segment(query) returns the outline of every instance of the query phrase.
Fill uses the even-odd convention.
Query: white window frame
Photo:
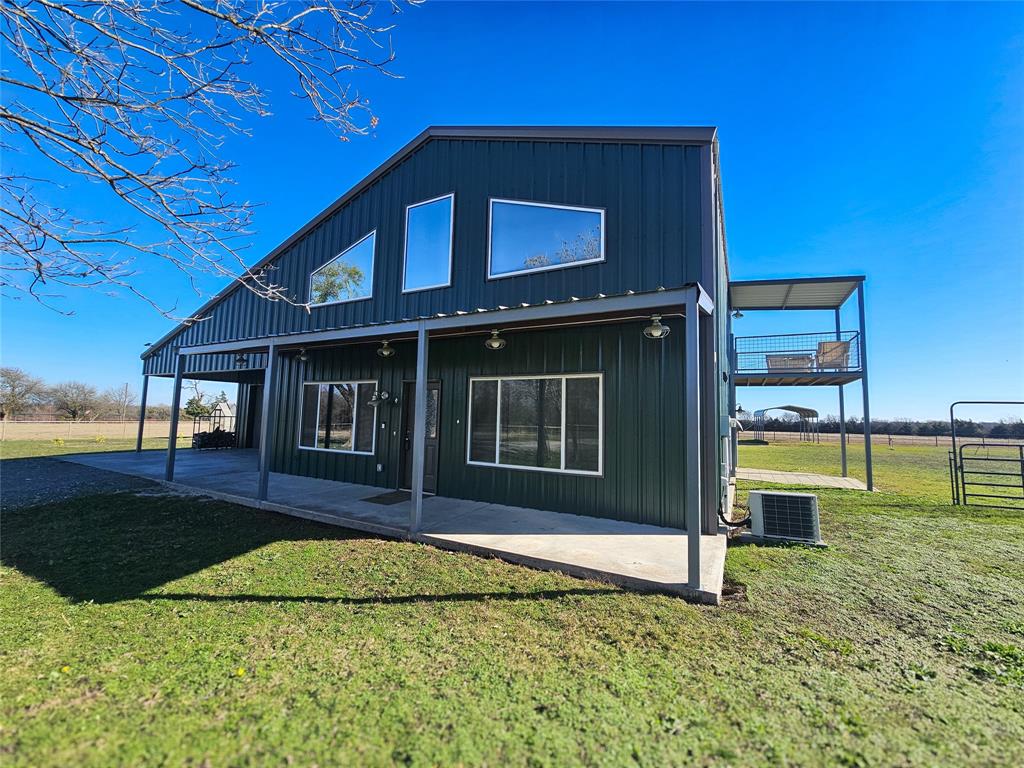
[[[467,400],[466,461],[468,465],[483,467],[598,477],[604,477],[604,372],[599,372],[567,374],[548,374],[470,377]],[[501,401],[501,381],[524,380],[535,380],[538,379],[562,379],[561,440],[560,468],[534,467],[499,463],[500,453]],[[566,424],[566,380],[576,378],[597,378],[599,385],[598,416],[598,467],[596,471],[565,468],[566,456],[565,428]],[[496,403],[495,462],[476,461],[471,459],[473,384],[478,381],[498,381]]]
[[[359,402],[359,385],[364,384],[373,385],[375,392],[379,390],[379,380],[315,380],[313,381],[303,381],[300,398],[300,410],[298,424],[297,445],[300,450],[368,456],[374,456],[376,452],[376,437],[378,429],[376,408],[374,411],[372,448],[369,452],[355,450],[357,417]],[[347,385],[354,385],[355,391],[355,401],[353,407],[353,449],[345,449],[304,446],[301,442],[305,401],[304,392],[306,386],[339,385]],[[319,438],[320,400],[318,391],[316,421],[317,429],[315,440]]]
[[[601,263],[606,262],[606,209],[511,199],[501,198],[489,198],[488,207],[487,250],[487,280],[494,280],[523,275]],[[599,258],[585,260],[525,269],[497,274],[492,274],[493,207],[495,203],[518,205],[522,206],[551,208],[600,214],[601,246],[601,254]]]
[[[405,213],[405,236],[403,254],[403,282],[402,293],[405,294],[450,287],[452,283],[453,263],[455,202],[455,193],[452,192],[406,206]],[[448,267],[448,277],[447,282],[422,287],[410,288],[406,287],[408,261],[409,235],[409,213],[411,209],[440,201],[448,198],[451,198],[449,232]]]
[[[376,228],[345,248],[332,258],[313,271],[309,278],[307,298],[311,298],[313,294],[312,282],[317,273],[321,271],[338,259],[361,244],[369,238],[373,237],[373,247],[371,256],[370,273],[368,279],[370,290],[369,295],[333,301],[307,304],[313,308],[373,299],[373,284],[376,256]]]

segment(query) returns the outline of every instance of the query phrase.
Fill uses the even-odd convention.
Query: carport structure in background
[[[856,381],[861,381],[867,488],[873,490],[872,456],[864,291],[865,276],[839,276],[740,281],[729,282],[730,343],[733,371],[730,390],[731,410],[735,414],[736,386],[834,386],[838,389],[842,475],[848,476],[844,385]],[[834,331],[753,336],[734,336],[731,330],[733,320],[746,311],[789,311],[793,310],[832,311],[835,319]],[[842,330],[841,309],[855,293],[857,298],[858,330]],[[737,441],[734,436],[732,443],[735,467]]]
[[[800,418],[799,425],[800,441],[819,442],[818,419],[819,413],[814,409],[793,405],[783,405],[760,409],[754,412],[754,430],[755,440],[765,441],[765,414],[770,411],[779,410],[797,414]]]

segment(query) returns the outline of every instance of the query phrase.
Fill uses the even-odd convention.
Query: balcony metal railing
[[[859,332],[853,331],[735,337],[734,356],[735,373],[780,374],[816,374],[861,372],[861,348]]]

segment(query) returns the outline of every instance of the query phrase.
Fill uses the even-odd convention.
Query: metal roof
[[[422,132],[250,268],[253,273],[267,265],[388,172],[403,161],[431,139],[483,139],[499,141],[579,141],[602,142],[645,142],[692,145],[717,145],[717,128],[710,126],[430,126]],[[194,317],[203,317],[217,304],[235,291],[243,287],[240,281],[243,275],[238,277],[206,302],[194,313]],[[142,353],[143,359],[151,355],[190,323],[182,321]]]
[[[780,410],[792,412],[797,414],[802,418],[817,418],[819,414],[817,410],[800,406],[792,405],[782,405],[756,410],[754,413],[755,418],[762,418],[766,412],[774,410]]]
[[[845,303],[864,280],[864,276],[841,276],[837,277],[821,277],[741,281],[731,281],[729,287],[730,310],[838,309]]]

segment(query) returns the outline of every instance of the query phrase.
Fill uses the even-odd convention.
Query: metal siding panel
[[[210,319],[182,330],[163,347],[255,338],[307,330],[322,330],[486,307],[607,294],[680,286],[696,278],[700,260],[700,147],[558,141],[436,140],[428,142],[277,258],[272,276],[300,300],[305,300],[309,273],[374,228],[377,232],[373,299],[313,309],[311,314],[282,302],[269,303],[242,287],[217,304]],[[487,200],[492,196],[606,208],[606,262],[496,280],[486,280]],[[457,194],[452,287],[402,295],[405,205],[453,191]],[[170,374],[174,358],[161,348],[146,372]]]
[[[683,525],[681,502],[683,447],[682,383],[683,347],[682,319],[672,322],[674,334],[659,343],[644,339],[640,322],[508,334],[509,346],[498,354],[483,349],[483,335],[431,340],[429,378],[441,380],[441,433],[438,493],[442,495],[678,527]],[[401,448],[402,381],[414,377],[415,344],[404,342],[396,344],[397,356],[385,362],[375,355],[376,345],[351,345],[312,353],[304,375],[294,355],[283,356],[272,467],[274,471],[394,488],[398,486]],[[465,463],[468,383],[470,376],[599,372],[605,373],[605,476],[601,478],[472,466]],[[391,404],[378,409],[376,457],[299,450],[296,445],[302,380],[348,379],[375,378],[394,395]],[[376,462],[384,464],[385,472],[376,473]],[[382,420],[388,425],[383,435],[378,427]]]
[[[664,525],[681,526],[683,425],[680,405],[672,399],[681,400],[682,333],[656,343],[642,338],[640,323],[510,334],[508,347],[498,354],[485,351],[480,335],[431,343],[431,377],[442,380],[443,453],[439,475],[439,494],[445,495]],[[469,376],[594,372],[605,372],[605,476],[600,478],[473,466],[465,464],[467,392]]]

